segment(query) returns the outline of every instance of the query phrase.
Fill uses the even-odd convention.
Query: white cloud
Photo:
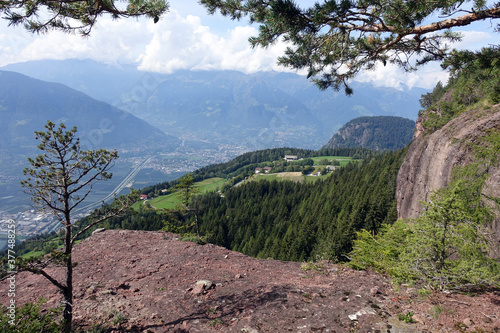
[[[279,55],[283,53],[285,46],[279,43],[266,49],[258,48],[252,49],[247,39],[258,34],[255,28],[247,26],[238,26],[221,35],[214,34],[208,26],[203,26],[200,17],[188,15],[185,19],[174,12],[159,23],[155,24],[149,23],[148,28],[153,34],[153,38],[147,46],[140,60],[140,69],[168,73],[181,69],[216,70],[214,69],[236,70],[248,73],[269,70],[277,70],[276,60]]]
[[[4,20],[0,20],[0,66],[12,63],[32,60],[49,59],[87,58],[109,63],[139,63],[139,69],[167,73],[182,69],[209,70],[236,70],[248,73],[273,70],[283,71],[288,69],[277,66],[277,57],[284,54],[285,46],[282,42],[265,49],[260,47],[252,49],[247,38],[258,35],[258,31],[254,27],[241,25],[226,18],[202,15],[199,6],[175,0],[172,9],[176,5],[201,16],[181,15],[175,10],[168,13],[156,24],[147,19],[134,20],[130,19],[112,20],[106,17],[102,17],[88,38],[53,31],[45,35],[32,35],[19,28],[8,27]],[[405,86],[431,88],[439,81],[446,82],[448,74],[442,70],[436,62],[421,68],[416,72],[405,73],[394,65],[378,66],[373,70],[362,73],[356,77],[356,81],[369,82],[382,86],[389,86],[401,89]],[[496,39],[488,27],[478,26],[462,32],[464,36],[463,41],[451,46],[462,49],[478,49]]]
[[[60,60],[72,58],[88,58],[105,62],[135,62],[152,36],[147,34],[144,22],[129,20],[112,20],[108,18],[102,18],[94,28],[90,37],[83,37],[77,34],[68,34],[57,31],[52,31],[42,35],[32,35],[21,29],[9,27],[1,30],[9,33],[0,35],[0,66],[11,63],[45,59],[53,59]]]
[[[12,63],[23,61],[20,56],[22,51],[33,39],[22,29],[18,27],[8,27],[7,22],[0,19],[0,66],[6,65]]]
[[[432,63],[427,65],[414,72],[405,72],[396,65],[394,64],[388,64],[385,66],[379,64],[372,70],[363,72],[354,79],[360,82],[369,82],[379,86],[391,87],[402,90],[406,87],[418,87],[428,89],[433,88],[437,83],[439,81],[446,83],[448,79],[448,74],[440,68],[439,63]]]
[[[447,72],[441,68],[439,62],[434,62],[428,64],[414,72],[406,73],[393,64],[387,64],[387,66],[378,65],[374,70],[364,72],[356,78],[356,81],[365,82],[370,82],[380,86],[387,86],[402,90],[404,86],[413,87],[419,87],[428,89],[432,89],[439,81],[446,83],[449,76]],[[449,48],[473,50],[478,50],[487,45],[489,41],[493,41],[494,37],[489,33],[485,31],[472,31],[459,31],[463,36],[462,41],[450,45]]]
[[[494,38],[492,34],[485,31],[459,31],[463,36],[462,41],[452,44],[450,48],[462,49],[475,50],[479,50],[483,47],[488,45],[488,42],[497,44],[498,40]]]

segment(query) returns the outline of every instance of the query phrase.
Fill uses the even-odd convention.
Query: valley
[[[101,206],[103,202],[110,203],[115,195],[128,194],[130,188],[139,189],[157,184],[162,182],[174,180],[187,173],[207,165],[227,161],[235,156],[245,152],[245,148],[226,146],[225,149],[206,149],[200,150],[186,148],[176,152],[141,155],[127,151],[123,152],[112,170],[113,176],[111,180],[96,185],[93,191],[76,213],[75,217],[80,218],[85,216],[91,211]],[[18,221],[21,227],[17,230],[19,236],[28,237],[54,230],[59,226],[59,222],[47,214],[34,212],[30,202],[29,196],[22,192],[19,184],[22,178],[21,176],[5,176],[0,182],[0,236],[6,233],[7,222],[12,219]],[[15,169],[24,168],[28,164],[19,162],[20,166]],[[0,248],[4,248],[1,242]]]
[[[207,165],[225,162],[246,152],[274,147],[295,147],[318,150],[346,121],[361,115],[403,115],[415,120],[418,109],[415,97],[422,93],[422,89],[395,90],[356,83],[360,91],[359,97],[351,98],[339,93],[322,93],[301,76],[293,74],[265,72],[250,75],[232,71],[180,71],[170,75],[139,71],[133,66],[110,65],[88,60],[47,60],[13,64],[0,68],[0,112],[3,118],[0,128],[0,211],[12,214],[32,209],[27,196],[22,193],[19,183],[23,178],[22,171],[27,165],[27,157],[37,154],[33,131],[42,129],[47,119],[65,122],[68,127],[76,125],[84,149],[117,149],[120,157],[112,171],[114,175],[110,181],[98,185],[85,202],[93,208],[108,198],[123,181],[119,194],[127,193],[126,186],[139,189],[175,179],[186,173]],[[149,160],[135,173],[131,174],[136,167],[145,160]]]
[[[145,0],[105,1],[67,0],[35,1],[1,0],[0,43],[0,291],[0,332],[91,333],[117,332],[174,333],[224,332],[467,333],[500,332],[500,48],[496,34],[500,33],[500,3],[491,1],[333,1],[199,0]]]

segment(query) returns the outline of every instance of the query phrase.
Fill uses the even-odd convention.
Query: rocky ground
[[[474,296],[447,292],[435,292],[425,297],[418,295],[416,288],[403,287],[395,288],[387,279],[373,272],[356,271],[326,262],[311,264],[256,259],[209,244],[204,246],[178,240],[176,235],[159,232],[111,230],[96,234],[76,245],[74,250],[75,272],[74,280],[75,292],[74,319],[83,330],[100,324],[114,332],[378,332],[500,332],[500,291],[486,291]],[[16,281],[16,299],[18,304],[44,297],[49,299],[47,305],[56,307],[60,304],[60,296],[55,288],[42,277],[24,272],[18,274]],[[0,302],[7,303],[7,280],[0,283]],[[51,267],[50,273],[62,278],[64,271]],[[397,318],[409,313],[414,313],[406,316],[408,323]]]

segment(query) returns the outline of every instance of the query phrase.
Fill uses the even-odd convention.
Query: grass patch
[[[445,308],[443,305],[439,304],[436,304],[430,311],[430,315],[431,315],[433,319],[437,320],[443,314],[449,315],[454,313],[456,312],[452,309]]]
[[[321,179],[326,179],[326,178],[331,176],[332,173],[330,172],[325,175],[319,176],[306,176],[304,177],[306,182],[310,183],[311,182],[313,183]]]
[[[157,209],[174,209],[177,205],[181,203],[181,193],[169,193],[169,194],[156,197],[152,199],[147,201],[149,205]],[[201,194],[208,192],[217,190],[230,181],[222,178],[213,177],[213,178],[206,179],[200,182],[196,182],[195,185],[200,191]],[[140,209],[141,205],[145,205],[142,200],[137,202],[132,205],[132,208],[137,211]]]
[[[331,173],[327,173],[326,175],[320,176],[305,176],[300,172],[281,172],[283,173],[265,174],[258,174],[253,176],[252,180],[262,181],[260,180],[272,181],[274,180],[279,181],[310,182],[315,182],[320,179],[324,179],[327,177],[331,176]]]
[[[320,263],[306,262],[301,265],[301,269],[304,271],[314,271],[323,272],[324,266]]]
[[[199,187],[201,193],[205,193],[207,192],[214,191],[223,186],[227,183],[229,183],[230,182],[225,179],[221,178],[214,177],[216,178],[212,178],[206,179],[200,182],[195,183],[197,184],[195,185]]]
[[[223,322],[221,318],[216,318],[211,321],[209,323],[210,326],[214,326],[219,324],[219,325],[223,324]]]
[[[344,166],[348,164],[349,162],[353,160],[352,157],[340,156],[320,156],[318,157],[313,157],[311,158],[314,162],[315,165],[319,164],[322,161],[326,159],[327,160],[331,163],[330,165],[334,164],[333,163],[333,161],[338,161],[340,164],[340,166]]]
[[[25,254],[21,255],[21,258],[26,259],[30,259],[30,258],[39,256],[45,254],[45,252],[43,251],[31,251]]]
[[[175,208],[175,206],[181,203],[181,197],[179,193],[171,193],[171,194],[160,196],[151,200],[149,200],[150,205],[158,209],[171,209]]]

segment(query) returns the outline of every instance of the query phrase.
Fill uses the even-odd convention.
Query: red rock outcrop
[[[432,192],[447,185],[450,180],[452,170],[456,166],[461,166],[471,161],[471,151],[467,146],[467,142],[476,142],[490,130],[500,131],[500,106],[498,104],[487,110],[477,110],[466,112],[451,121],[442,128],[431,134],[424,132],[422,124],[423,120],[421,116],[417,121],[415,134],[407,154],[398,174],[396,191],[398,214],[398,218],[417,218],[423,209],[422,201],[427,201]],[[500,167],[496,165],[489,170],[490,177],[487,183],[487,189],[491,195],[500,196]]]
[[[432,299],[424,300],[412,289],[401,286],[397,292],[384,277],[369,271],[357,271],[327,262],[305,264],[252,258],[211,244],[203,245],[179,241],[176,235],[160,232],[109,230],[93,235],[75,246],[73,256],[77,265],[74,270],[74,320],[82,329],[99,324],[108,328],[108,332],[375,332],[450,332],[457,323],[467,322],[469,327],[487,332],[500,328],[500,294],[487,292],[475,297],[456,294],[435,294]],[[18,305],[43,297],[49,299],[47,306],[54,307],[60,305],[61,295],[44,277],[21,271],[16,277],[16,301]],[[8,281],[0,281],[0,304],[7,304]],[[432,302],[438,302],[447,312],[435,319],[431,315]],[[415,324],[407,324],[398,319],[398,315],[414,311]],[[48,267],[51,274],[61,277],[64,271],[55,267]]]

